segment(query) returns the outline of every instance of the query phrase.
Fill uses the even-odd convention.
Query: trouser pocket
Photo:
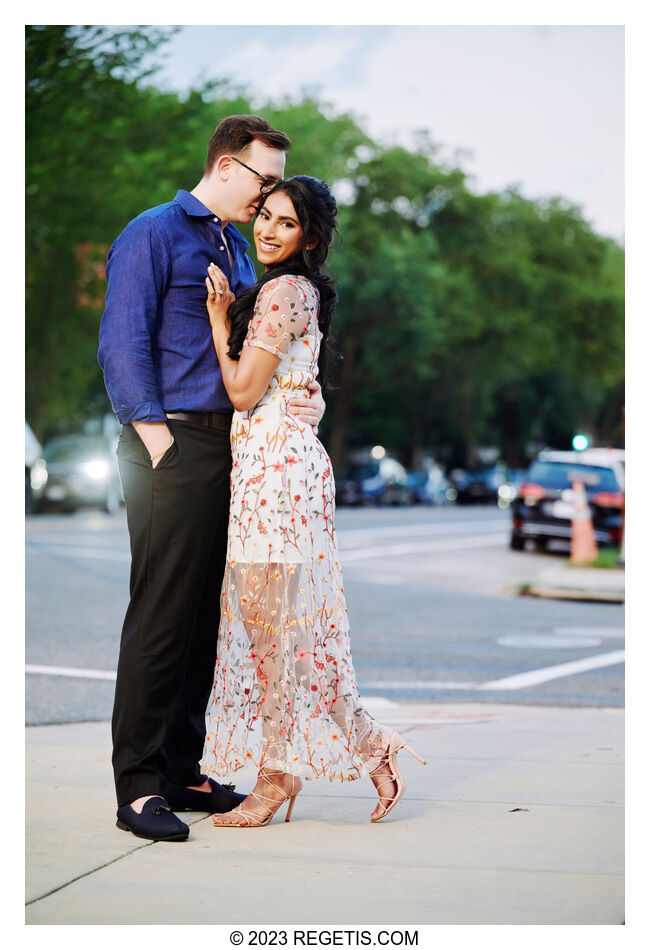
[[[159,460],[156,466],[152,466],[153,471],[157,472],[163,469],[171,468],[180,462],[182,454],[178,439],[175,433],[171,433],[174,435],[174,440]]]
[[[169,422],[167,424],[174,439],[154,468],[149,451],[132,424],[124,425],[118,441],[117,450],[118,459],[126,457],[130,461],[145,465],[150,470],[154,472],[173,467],[181,460],[182,452],[178,438],[178,434],[173,424]]]

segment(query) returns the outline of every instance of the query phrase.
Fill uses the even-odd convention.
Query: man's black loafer
[[[158,841],[185,841],[189,835],[189,827],[174,815],[173,811],[166,800],[159,796],[151,797],[143,806],[142,811],[139,815],[129,804],[121,806],[117,809],[117,827],[122,830],[129,831],[138,837]]]
[[[164,790],[165,797],[174,811],[186,811],[207,812],[211,814],[228,812],[241,803],[247,796],[234,792],[234,786],[218,784],[214,779],[208,779],[211,786],[211,792],[201,792],[171,783],[167,783]]]

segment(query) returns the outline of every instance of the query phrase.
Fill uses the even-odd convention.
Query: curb
[[[550,599],[562,599],[591,602],[625,603],[625,596],[623,591],[600,589],[588,589],[561,587],[543,586],[534,584],[522,586],[519,596],[532,596]]]

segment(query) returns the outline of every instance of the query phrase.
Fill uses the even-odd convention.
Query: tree
[[[350,114],[339,114],[310,95],[258,105],[257,110],[293,139],[286,173],[318,175],[331,183],[338,198],[341,241],[330,257],[341,296],[333,327],[344,355],[339,390],[329,396],[323,432],[336,467],[343,463],[350,448],[379,443],[411,465],[431,451],[450,465],[473,465],[481,445],[496,445],[512,466],[525,463],[531,443],[565,445],[579,425],[614,442],[619,436],[623,389],[623,249],[594,232],[577,209],[561,199],[530,201],[513,189],[487,194],[472,193],[460,169],[439,163],[436,145],[422,132],[408,149],[376,144]],[[225,115],[252,111],[250,93],[217,76],[183,98],[155,87],[155,75],[142,64],[170,35],[166,30],[49,26],[27,28],[27,412],[41,438],[109,408],[95,352],[105,289],[104,268],[107,249],[129,220],[146,208],[170,200],[179,187],[191,189],[200,177],[209,134]],[[241,230],[252,241],[250,225]]]
[[[143,107],[152,98],[137,88],[143,74],[137,68],[144,52],[154,50],[165,38],[161,32],[146,33],[136,30],[112,33],[101,27],[31,26],[26,31],[27,240],[26,245],[27,275],[26,327],[27,343],[27,413],[37,429],[45,433],[54,429],[60,420],[77,415],[82,405],[89,412],[98,405],[97,332],[97,302],[102,296],[103,262],[109,241],[125,222],[123,197],[107,188],[121,157],[138,151],[138,139],[152,129],[156,116]],[[89,268],[89,247],[95,247],[94,268]],[[80,278],[85,282],[85,294],[79,295]]]

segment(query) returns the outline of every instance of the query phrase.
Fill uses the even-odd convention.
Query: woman
[[[380,798],[370,820],[385,818],[401,796],[404,784],[394,762],[398,749],[408,747],[397,734],[375,722],[361,704],[350,654],[349,628],[334,529],[335,490],[330,459],[312,429],[287,415],[285,399],[327,370],[324,350],[336,297],[328,278],[321,273],[336,226],[336,203],[326,184],[300,175],[280,183],[266,198],[253,227],[257,253],[266,275],[235,302],[224,274],[213,264],[207,269],[208,309],[224,383],[235,409],[231,431],[233,460],[227,565],[222,590],[222,612],[214,686],[210,700],[202,770],[220,775],[253,762],[260,770],[254,791],[233,811],[213,816],[214,825],[257,826],[267,824],[281,803],[289,798],[288,821],[304,777],[351,780],[369,771]]]

